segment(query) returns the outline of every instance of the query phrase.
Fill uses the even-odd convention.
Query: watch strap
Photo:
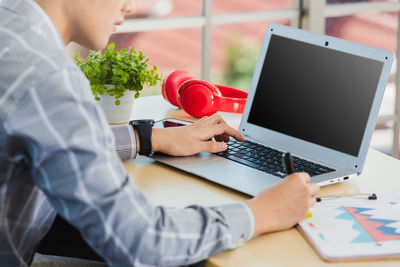
[[[151,154],[152,150],[152,128],[154,124],[154,120],[132,120],[134,121],[130,121],[130,123],[133,127],[133,128],[137,130],[139,138],[140,148],[140,150],[139,155],[143,155],[147,156]]]
[[[140,144],[140,150],[139,154],[142,155],[149,156],[152,151],[152,138],[151,140],[152,134],[152,125],[143,123],[141,123],[137,125],[136,128],[138,132]]]

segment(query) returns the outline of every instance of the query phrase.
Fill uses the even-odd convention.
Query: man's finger
[[[310,190],[311,196],[314,197],[318,195],[320,191],[320,186],[318,184],[312,183],[308,185]]]
[[[222,135],[218,135],[214,136],[214,139],[219,142],[226,142],[226,143],[230,141],[230,136],[226,134],[220,134]]]
[[[203,140],[206,140],[212,137],[217,135],[226,134],[233,137],[237,140],[239,141],[243,141],[245,140],[243,136],[237,131],[229,126],[225,123],[220,124],[210,125],[204,128],[204,133],[203,131],[204,137],[203,135]]]
[[[211,125],[215,124],[226,123],[223,119],[219,114],[215,114],[209,117],[206,117],[206,116],[199,120],[196,124],[199,125]]]
[[[299,172],[300,177],[304,180],[304,182],[308,184],[310,181],[310,177],[308,173],[304,172]]]
[[[215,141],[220,142],[224,141],[223,140],[222,136],[221,135],[218,135],[214,136]]]
[[[227,148],[227,144],[223,142],[207,141],[205,142],[203,142],[204,150],[201,150],[206,152],[215,153],[225,151]]]
[[[207,122],[211,124],[215,124],[226,123],[222,117],[218,114],[215,114],[211,116]]]
[[[230,138],[230,136],[226,134],[224,134],[223,133],[222,138],[224,142],[229,142]]]
[[[311,197],[310,199],[309,197],[308,205],[309,207],[313,206],[316,202],[316,198],[315,197]]]
[[[206,123],[209,118],[208,116],[205,116],[200,119],[195,123],[193,124],[197,125],[200,125]]]

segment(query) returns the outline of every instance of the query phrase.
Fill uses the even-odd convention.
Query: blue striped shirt
[[[131,176],[124,170],[121,160],[134,159],[136,155],[136,139],[130,126],[109,127],[103,113],[93,99],[88,81],[82,73],[68,57],[63,41],[56,28],[45,12],[33,0],[0,0],[0,266],[27,266],[31,261],[38,244],[51,225],[57,212],[78,229],[88,244],[112,266],[173,266],[197,262],[225,249],[235,248],[242,242],[251,238],[254,226],[254,218],[246,203],[237,203],[215,207],[190,206],[182,209],[152,205],[135,185]]]

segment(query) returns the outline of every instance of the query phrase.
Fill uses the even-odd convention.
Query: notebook
[[[348,261],[366,259],[379,259],[400,258],[400,193],[390,193],[392,194],[378,195],[376,200],[370,200],[366,197],[360,198],[340,198],[328,200],[324,200],[311,207],[312,217],[305,219],[299,223],[299,229],[312,246],[325,261]]]
[[[388,78],[393,58],[392,52],[331,37],[277,24],[271,22],[267,29],[254,74],[239,130],[246,140],[243,144],[232,140],[227,151],[219,154],[202,153],[189,157],[172,157],[156,153],[153,158],[166,164],[197,175],[214,182],[253,196],[278,182],[285,177],[285,170],[281,160],[283,153],[290,152],[294,157],[294,171],[305,171],[310,174],[312,182],[322,185],[340,182],[361,173],[377,118],[379,108]]]

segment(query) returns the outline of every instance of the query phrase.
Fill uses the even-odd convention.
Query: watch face
[[[155,122],[153,119],[148,120],[144,120],[144,119],[142,120],[134,120],[130,121],[130,124],[134,125],[143,124],[151,124],[149,125],[153,126]]]

